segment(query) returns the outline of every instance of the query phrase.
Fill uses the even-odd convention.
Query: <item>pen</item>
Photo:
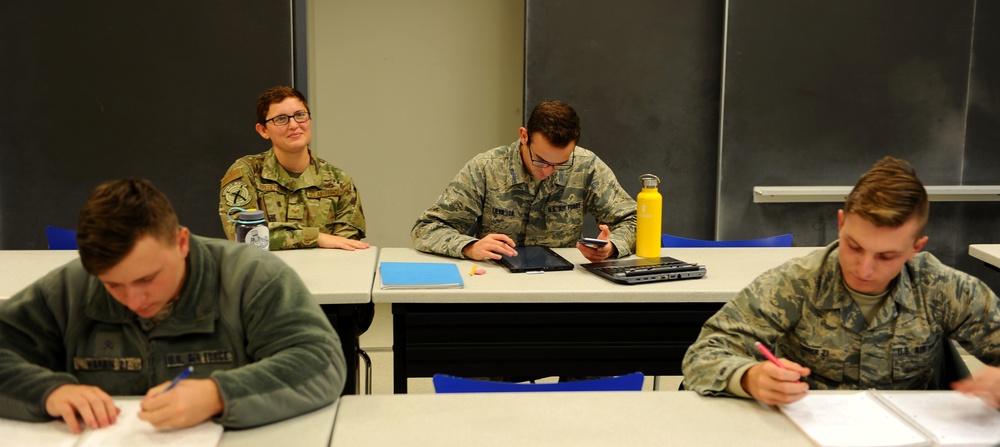
[[[756,347],[767,359],[780,368],[787,370],[787,369],[763,343],[758,341],[754,343]],[[800,382],[797,379],[796,382]]]
[[[758,341],[755,344],[756,348],[770,361],[780,368],[782,369],[786,369],[774,355],[765,345]]]
[[[193,370],[193,366],[189,366],[181,372],[170,384],[164,391],[165,393],[171,389],[190,374]]]
[[[470,276],[474,276],[478,268],[476,265],[473,265],[473,266],[469,274]]]

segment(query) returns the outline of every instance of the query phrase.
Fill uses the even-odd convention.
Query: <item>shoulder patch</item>
[[[239,206],[241,207],[249,203],[251,199],[248,187],[243,181],[235,181],[224,187],[223,193],[227,205],[231,207],[235,206]]]
[[[240,169],[231,169],[222,179],[220,183],[224,185],[243,176]]]

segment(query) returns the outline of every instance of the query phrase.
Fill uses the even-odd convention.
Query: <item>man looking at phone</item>
[[[580,137],[579,117],[571,106],[559,101],[544,101],[534,108],[525,127],[519,127],[519,139],[508,146],[501,146],[480,154],[469,161],[448,186],[435,204],[420,216],[410,232],[415,248],[420,251],[473,260],[500,259],[501,255],[516,256],[518,246],[577,247],[590,262],[598,262],[610,257],[619,257],[632,254],[635,244],[636,202],[620,185],[611,169],[592,152],[576,145]],[[588,212],[595,217],[601,231],[597,238],[611,243],[581,243],[584,219]]]

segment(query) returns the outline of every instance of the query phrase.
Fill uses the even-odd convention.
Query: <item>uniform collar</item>
[[[843,281],[843,276],[839,262],[839,241],[835,241],[826,247],[820,273],[817,277],[820,282],[817,288],[819,298],[815,304],[818,308],[825,309],[842,308],[854,303],[850,293]],[[912,260],[905,263],[900,273],[895,279],[887,298],[899,305],[911,309],[917,309],[917,301],[913,284],[913,271]]]
[[[318,174],[318,161],[309,147],[307,149],[310,159],[310,163],[306,170],[297,178],[291,177],[283,167],[279,164],[273,146],[265,155],[261,171],[261,177],[266,180],[279,184],[288,190],[292,191],[309,187],[320,186],[321,180]]]

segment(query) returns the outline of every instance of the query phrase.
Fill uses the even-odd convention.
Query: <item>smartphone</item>
[[[592,248],[596,248],[605,246],[608,242],[607,240],[603,240],[594,238],[585,238],[580,238],[579,242]]]

